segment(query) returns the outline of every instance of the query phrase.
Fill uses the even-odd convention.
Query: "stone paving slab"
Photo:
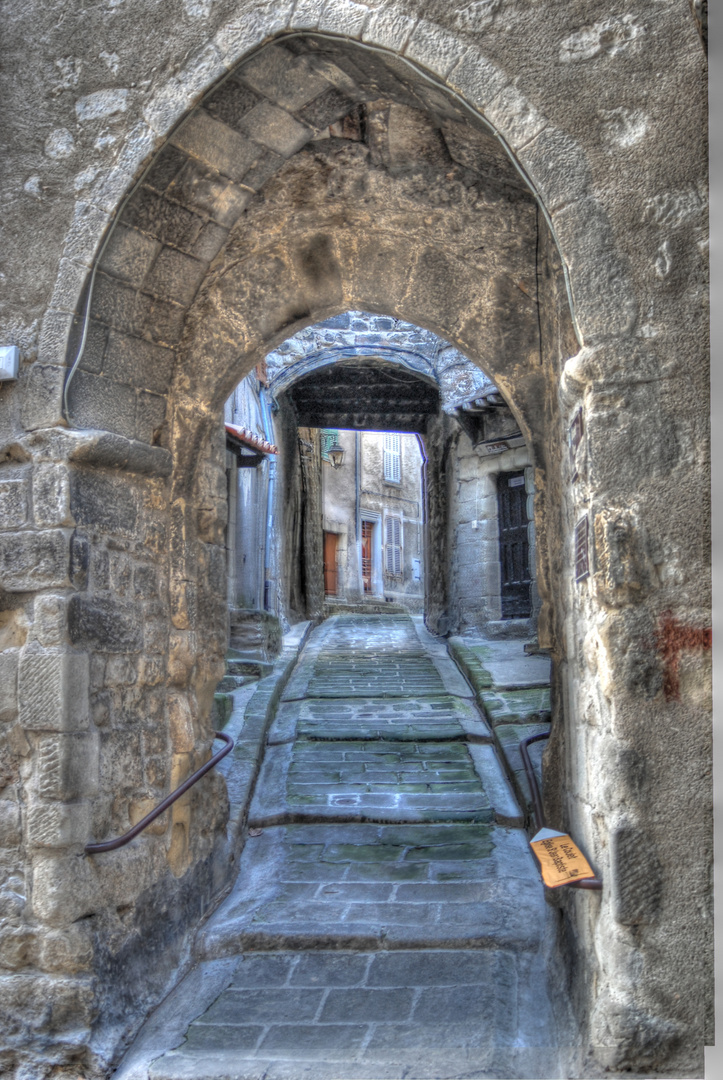
[[[327,619],[306,648],[284,694],[284,701],[300,700],[309,695],[316,697],[399,697],[446,693],[462,697],[472,697],[470,686],[450,659],[444,644],[423,642],[410,616],[345,616]]]
[[[442,696],[407,698],[401,701],[387,698],[366,698],[328,701],[309,698],[303,702],[284,702],[280,707],[269,734],[269,744],[291,741],[297,736],[320,740],[360,738],[368,739],[433,740],[452,740],[470,737],[477,741],[491,741],[493,736],[488,724],[475,706],[458,698],[446,695]]]
[[[460,742],[408,742],[401,740],[350,740],[328,741],[298,740],[292,744],[268,746],[249,814],[249,822],[256,827],[315,818],[349,821],[458,821],[491,822],[495,812],[465,744]]]
[[[559,1064],[542,947],[556,914],[545,903],[538,870],[522,829],[522,813],[499,763],[498,748],[508,753],[513,781],[520,788],[513,751],[522,734],[535,729],[536,712],[526,712],[523,725],[513,710],[497,709],[497,728],[488,727],[473,702],[470,688],[440,641],[407,616],[342,615],[328,621],[311,635],[278,703],[279,689],[254,695],[256,710],[247,707],[229,774],[231,791],[235,769],[244,773],[240,789],[249,790],[264,731],[269,731],[235,886],[193,943],[196,968],[161,1009],[165,1020],[147,1038],[159,1049],[149,1057],[148,1045],[122,1080],[433,1080],[566,1075]],[[504,705],[512,694],[541,693],[537,690],[495,692]]]
[[[482,825],[316,825],[274,826],[247,840],[234,889],[203,929],[196,943],[199,958],[227,956],[244,949],[309,948],[401,948],[431,946],[486,948],[502,944],[516,950],[536,947],[546,910],[537,868],[522,830]]]
[[[503,724],[531,722],[538,722],[541,713],[550,713],[550,687],[537,688],[499,692],[490,690],[484,692],[481,696],[485,711],[493,727]]]
[[[314,738],[349,738],[354,737],[371,739],[386,738],[413,740],[418,739],[456,739],[470,735],[490,741],[492,736],[489,726],[474,706],[451,696],[410,697],[401,702],[387,699],[368,698],[357,701],[333,703],[310,701],[304,703],[300,712],[298,734]]]
[[[402,697],[445,693],[444,684],[436,667],[424,656],[404,656],[396,653],[373,655],[360,658],[344,655],[329,658],[328,654],[316,661],[305,693],[311,697]]]
[[[232,981],[190,1026],[185,1040],[153,1064],[148,1075],[154,1080],[239,1080],[243,1078],[318,1076],[348,1078],[541,1076],[561,1076],[559,1058],[545,1033],[554,1030],[554,1019],[546,999],[545,975],[540,956],[495,951],[425,951],[297,954],[284,952],[240,956]],[[534,1032],[535,1056],[521,1052]],[[527,1006],[531,992],[539,1003],[532,1017]]]
[[[393,1056],[400,1060],[390,1062],[368,1053],[359,1060],[342,1059],[335,1061],[296,1058],[292,1060],[242,1059],[237,1052],[219,1050],[196,1056],[180,1053],[170,1053],[154,1066],[151,1073],[145,1074],[155,1080],[493,1080],[523,1078],[534,1080],[570,1075],[559,1070],[560,1049],[544,1047],[479,1048],[466,1049],[452,1048],[414,1050],[410,1047],[385,1052],[384,1057]]]
[[[551,659],[543,655],[526,655],[523,650],[523,641],[509,641],[493,641],[486,644],[484,665],[491,675],[493,688],[500,690],[550,686]],[[472,646],[473,651],[477,651],[476,647]]]
[[[450,647],[465,668],[470,667],[473,681],[483,683],[497,690],[519,689],[550,686],[551,662],[549,657],[538,654],[525,654],[523,641],[515,639],[502,640],[482,639],[474,634],[464,637],[456,636],[450,639]]]

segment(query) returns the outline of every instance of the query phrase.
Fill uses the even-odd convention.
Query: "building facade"
[[[334,468],[326,450],[322,448],[323,490],[323,526],[325,537],[325,596],[355,602],[371,601],[404,602],[411,610],[422,611],[424,598],[423,573],[424,556],[423,457],[417,437],[413,434],[390,432],[353,432],[328,429],[322,433],[322,439],[335,441],[345,450],[342,466]]]

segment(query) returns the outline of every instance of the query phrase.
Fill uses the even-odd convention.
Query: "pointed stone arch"
[[[219,400],[260,354],[299,327],[354,305],[405,316],[444,334],[487,368],[483,330],[500,338],[493,375],[514,408],[536,456],[539,522],[555,522],[547,544],[540,528],[539,586],[549,601],[543,639],[558,649],[558,728],[548,773],[554,819],[573,828],[607,879],[625,882],[624,846],[607,840],[622,829],[651,854],[691,828],[700,851],[710,842],[701,773],[708,758],[705,709],[662,701],[657,622],[663,604],[697,625],[708,618],[705,583],[685,576],[708,557],[689,537],[690,505],[670,494],[695,458],[706,425],[691,407],[693,435],[672,423],[672,396],[661,383],[676,369],[678,338],[667,323],[654,351],[655,319],[638,326],[638,307],[654,307],[643,263],[630,273],[622,235],[631,220],[650,247],[702,208],[695,195],[654,188],[678,183],[676,169],[652,168],[644,186],[645,225],[618,212],[614,230],[607,215],[612,174],[545,114],[541,84],[551,74],[542,64],[537,94],[521,92],[513,47],[493,62],[472,36],[389,7],[332,3],[250,5],[155,93],[120,151],[114,171],[99,176],[88,200],[78,205],[20,412],[27,433],[8,449],[16,485],[29,484],[26,465],[33,454],[34,529],[11,535],[3,554],[4,584],[12,594],[38,589],[33,629],[18,661],[21,717],[39,762],[83,781],[55,789],[41,843],[27,833],[39,938],[74,927],[77,954],[86,947],[79,924],[86,914],[134,903],[142,891],[169,895],[168,874],[181,878],[175,897],[212,893],[220,884],[224,797],[175,817],[168,835],[146,836],[131,857],[92,867],[76,858],[86,834],[122,831],[146,791],[165,791],[172,773],[187,770],[208,753],[208,706],[226,634],[219,595],[222,500],[214,459]],[[205,107],[261,45],[286,52],[302,32],[347,53],[361,49],[379,79],[407,94],[394,105],[466,129],[457,153],[474,148],[476,124],[487,156],[510,170],[503,182],[536,239],[534,299],[514,281],[496,294],[495,311],[509,304],[538,345],[521,351],[489,321],[474,323],[478,266],[419,241],[412,263],[400,256],[398,226],[378,262],[381,231],[365,247],[341,221],[332,231],[319,208],[277,218],[295,228],[298,247],[248,244],[241,274],[242,217],[263,217],[258,191],[291,191],[295,175],[327,168],[311,137],[294,145],[305,119],[278,99],[290,86],[251,87],[267,127],[237,131]],[[616,909],[604,895],[599,915],[568,904],[585,1022],[610,1069],[665,1059],[688,1030],[699,1047],[696,981],[682,975],[707,962],[700,873],[693,884],[667,882],[660,916],[648,917],[635,894]],[[588,586],[577,590],[569,567],[573,527],[589,515],[600,561]],[[575,466],[587,470],[585,485],[571,489],[564,430],[580,407],[588,435]],[[79,351],[90,267],[100,285],[90,305],[85,348],[68,393],[74,430],[68,431],[61,407],[62,387]],[[328,170],[340,180],[373,173],[348,139],[347,161]],[[673,957],[665,972],[638,978],[643,949]],[[695,792],[695,812],[673,814],[671,792]],[[661,709],[681,710],[670,730],[685,730],[687,741],[677,741],[659,722]],[[692,328],[681,334],[681,353],[703,366]],[[117,779],[117,791],[97,793],[97,760]],[[570,45],[601,30],[600,22],[571,31]],[[384,163],[390,192],[403,183],[392,160]],[[438,138],[424,143],[425,169],[441,150]],[[666,794],[664,815],[650,785],[653,774]],[[687,294],[672,274],[673,312]],[[91,710],[69,708],[90,686]],[[435,282],[457,296],[444,310]],[[248,140],[269,153],[243,159]],[[116,966],[134,967],[132,942]],[[186,926],[203,908],[188,900]],[[280,171],[263,176],[275,154]],[[271,120],[287,125],[274,137]],[[351,93],[344,79],[333,90]]]

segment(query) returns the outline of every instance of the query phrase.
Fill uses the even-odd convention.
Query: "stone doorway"
[[[529,553],[527,499],[524,470],[513,473],[499,473],[497,480],[497,492],[499,511],[499,533],[501,576],[501,610],[503,619],[528,618],[532,612],[530,592],[532,584]]]
[[[133,847],[94,862],[81,857],[86,839],[117,835],[209,754],[211,705],[227,642],[223,402],[240,379],[297,330],[356,309],[402,318],[439,334],[488,373],[516,418],[535,467],[539,645],[553,655],[553,733],[546,759],[547,813],[584,845],[612,887],[599,905],[562,901],[561,924],[590,1055],[609,1069],[698,1068],[710,953],[705,853],[691,880],[677,880],[668,845],[685,828],[696,852],[710,851],[706,661],[709,642],[706,537],[691,535],[689,507],[706,504],[704,380],[692,398],[681,370],[705,373],[700,220],[702,142],[673,156],[651,123],[642,164],[628,139],[624,154],[601,149],[637,112],[632,80],[614,79],[633,113],[599,115],[598,64],[624,63],[649,46],[652,65],[699,86],[698,40],[672,4],[653,31],[623,32],[614,50],[585,44],[609,39],[608,14],[589,6],[585,30],[543,3],[530,17],[535,63],[525,34],[490,33],[490,54],[458,27],[374,12],[354,40],[334,36],[340,5],[330,4],[312,32],[305,24],[252,52],[237,25],[166,81],[126,139],[114,170],[102,170],[90,202],[79,201],[43,326],[38,355],[6,397],[12,421],[4,455],[3,617],[12,791],[6,809],[12,864],[22,872],[10,891],[17,965],[34,1000],[46,1001],[75,1041],[62,1061],[79,1059],[92,1037],[107,1061],[110,1030],[123,1038],[140,954],[149,972],[146,1001],[157,1000],[188,932],[223,888],[229,863],[224,784],[209,778],[203,799],[191,797]],[[697,89],[675,102],[676,138],[702,130]],[[21,1007],[16,1042],[50,1053],[58,1038],[29,1030]],[[591,573],[574,579],[572,537],[583,522]],[[443,580],[450,554],[439,549],[427,567],[430,580]],[[630,851],[645,853],[637,875],[627,874]],[[571,77],[582,112],[569,113]],[[472,442],[480,420],[464,418]],[[568,449],[572,425],[585,435]],[[283,16],[260,36],[284,29]],[[440,493],[429,485],[430,514]]]
[[[373,541],[374,523],[365,519],[362,523],[362,570],[363,590],[364,594],[371,594],[372,590],[372,575]]]
[[[324,531],[323,536],[323,558],[324,592],[327,597],[336,597],[338,590],[338,534]]]

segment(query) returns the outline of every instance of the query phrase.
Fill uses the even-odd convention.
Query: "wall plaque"
[[[587,515],[579,520],[575,527],[574,538],[575,579],[578,583],[588,577],[590,573],[589,560],[589,520]]]

